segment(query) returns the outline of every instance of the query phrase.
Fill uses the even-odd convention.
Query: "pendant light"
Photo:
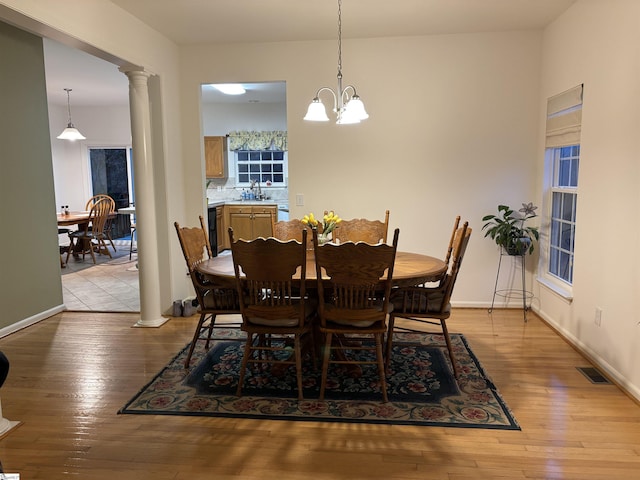
[[[83,140],[87,138],[84,136],[76,129],[71,120],[70,99],[70,93],[73,89],[66,88],[64,89],[67,93],[68,113],[68,125],[63,131],[57,138],[67,140],[73,141],[78,140]]]
[[[304,119],[310,121],[329,121],[325,107],[319,97],[320,93],[324,91],[329,91],[333,95],[334,103],[334,107],[333,111],[337,114],[337,124],[346,124],[357,123],[369,117],[362,102],[353,85],[348,85],[343,88],[342,83],[341,32],[341,0],[338,0],[338,71],[337,76],[338,84],[337,93],[329,87],[322,87],[318,90],[309,107]]]

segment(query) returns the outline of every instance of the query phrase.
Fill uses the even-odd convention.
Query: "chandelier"
[[[70,93],[73,89],[66,88],[64,89],[67,93],[68,113],[68,125],[63,131],[57,138],[62,139],[74,141],[77,140],[83,140],[87,138],[84,136],[76,129],[71,120],[70,101]]]
[[[319,97],[321,92],[328,91],[333,95],[334,105],[333,111],[337,114],[337,124],[348,124],[357,123],[368,118],[369,116],[366,111],[363,103],[357,94],[356,89],[352,84],[342,88],[342,68],[341,45],[342,41],[341,14],[341,0],[338,0],[338,70],[337,75],[338,85],[337,92],[329,87],[322,87],[317,91],[315,96],[309,106],[306,114],[303,120],[314,121],[329,121],[325,107]]]

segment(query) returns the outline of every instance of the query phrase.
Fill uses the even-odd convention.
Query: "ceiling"
[[[337,34],[337,0],[110,0],[114,3],[181,45],[201,43],[267,42],[301,40],[318,40],[335,38]],[[418,35],[532,29],[541,29],[567,9],[576,0],[342,0],[343,38],[356,38]]]
[[[337,0],[110,0],[120,7],[180,45],[208,43],[266,42],[337,39]],[[573,4],[575,0],[342,0],[342,38],[358,38],[542,29]],[[50,40],[45,40],[45,65],[49,103],[66,106],[67,98],[63,88],[71,88],[71,106],[127,105],[128,101],[128,80],[113,64]],[[247,87],[249,95],[230,97],[203,90],[206,98],[219,99],[229,102],[274,101],[272,95],[284,96],[284,86],[280,84],[253,84]]]

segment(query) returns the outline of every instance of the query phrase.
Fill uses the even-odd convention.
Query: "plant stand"
[[[522,300],[524,322],[527,322],[527,312],[529,308],[527,301],[533,299],[533,293],[526,290],[525,275],[525,259],[526,253],[515,255],[507,253],[503,248],[500,248],[500,253],[498,266],[491,307],[489,308],[488,312],[492,313],[494,306],[496,295],[507,299],[516,298]],[[500,274],[502,259],[504,256],[513,257],[520,257],[521,261],[521,290],[511,288],[498,290],[498,282]]]

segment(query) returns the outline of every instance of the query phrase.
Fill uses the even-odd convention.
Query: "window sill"
[[[537,279],[538,283],[543,286],[550,290],[569,304],[573,302],[573,296],[572,291],[568,288],[563,287],[552,281],[543,277],[538,276]]]

